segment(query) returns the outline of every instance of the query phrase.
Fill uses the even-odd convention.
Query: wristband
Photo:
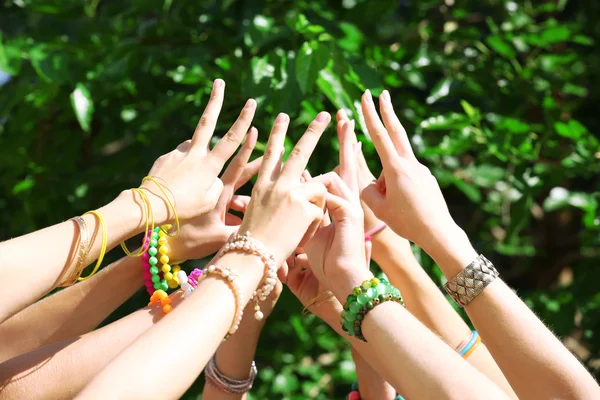
[[[343,330],[351,336],[354,336],[359,339],[366,342],[361,329],[362,322],[366,314],[376,306],[387,301],[394,301],[404,306],[404,302],[399,290],[384,279],[373,278],[364,282],[359,286],[355,287],[344,305],[344,310],[341,314],[341,322]]]
[[[206,367],[205,372],[206,380],[220,391],[230,394],[243,394],[249,391],[252,387],[258,372],[254,361],[252,361],[249,378],[245,380],[238,380],[227,377],[218,370],[216,366],[215,357],[213,356]]]
[[[474,330],[473,330],[466,344],[458,350],[459,355],[465,357],[465,355],[473,346],[479,337],[478,331]]]
[[[491,262],[482,255],[480,255],[463,270],[451,280],[446,283],[444,287],[447,292],[461,308],[467,305],[484,290],[484,288],[497,278],[500,275]]]

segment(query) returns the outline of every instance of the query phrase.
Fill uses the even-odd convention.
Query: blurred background
[[[227,82],[225,103],[217,133],[224,134],[249,96],[260,104],[255,120],[261,142],[255,156],[260,154],[275,116],[284,110],[293,118],[287,145],[288,151],[318,111],[343,109],[360,121],[359,95],[368,88],[377,96],[387,87],[421,161],[430,167],[440,183],[455,218],[468,233],[476,248],[494,261],[504,278],[598,378],[600,363],[600,215],[598,210],[600,179],[599,110],[600,96],[600,3],[594,0],[505,1],[501,0],[377,0],[309,1],[229,0],[85,0],[0,0],[0,241],[51,225],[105,204],[124,189],[137,186],[156,158],[190,137],[207,100],[213,78],[223,78]],[[301,306],[287,290],[263,333],[256,360],[260,371],[251,399],[342,399],[355,378],[348,345],[315,317],[301,317]],[[333,123],[322,139],[309,164],[313,174],[326,172],[336,166],[338,146]],[[107,324],[146,304],[148,296],[141,291],[112,315]],[[363,123],[359,123],[364,148],[376,175],[381,170]],[[415,249],[424,267],[441,286],[442,274],[426,255]],[[201,377],[183,398],[197,398],[204,382]],[[122,256],[120,248],[109,253],[109,261]]]

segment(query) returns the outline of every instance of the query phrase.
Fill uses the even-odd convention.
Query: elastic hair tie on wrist
[[[387,224],[383,223],[371,229],[365,233],[365,241],[371,241],[373,236],[378,233],[385,229],[387,226]]]
[[[174,194],[171,191],[166,185],[164,186],[157,181],[158,177],[145,176],[142,180],[142,184],[148,180],[153,182],[158,187],[165,197],[165,199],[172,210],[174,215],[176,231],[175,234],[171,235],[167,232],[168,236],[175,238],[179,236],[180,230],[180,224],[178,216],[174,202],[176,201]],[[173,202],[167,194],[167,189],[173,198]]]

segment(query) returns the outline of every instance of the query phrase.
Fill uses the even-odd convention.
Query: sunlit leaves
[[[90,91],[82,83],[78,83],[75,89],[71,94],[71,104],[81,128],[86,132],[90,132],[92,118],[94,111],[94,103],[92,99]]]

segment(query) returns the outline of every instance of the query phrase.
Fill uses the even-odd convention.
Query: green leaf
[[[500,167],[487,164],[472,167],[467,170],[471,176],[471,178],[476,185],[486,188],[490,188],[505,177],[506,173],[505,169]]]
[[[469,119],[463,114],[452,113],[445,115],[441,115],[434,117],[430,117],[422,121],[419,125],[422,128],[426,130],[446,130],[461,129],[466,127],[470,125]]]
[[[91,128],[91,123],[94,111],[94,104],[89,91],[82,83],[78,83],[75,89],[71,94],[71,104],[77,119],[81,127],[84,131],[89,133]]]
[[[281,373],[276,376],[273,382],[273,393],[291,393],[298,389],[299,385],[299,382],[297,378],[292,372],[288,370]]]
[[[555,187],[550,191],[549,195],[545,200],[543,204],[544,210],[550,212],[562,208],[566,206],[570,206],[581,209],[585,211],[595,211],[597,207],[598,203],[594,196],[584,192],[573,192],[561,187]]]
[[[427,104],[432,104],[436,102],[440,99],[445,97],[449,95],[450,91],[453,81],[449,78],[444,78],[438,82],[432,90],[429,96],[426,100]]]
[[[516,57],[516,53],[512,46],[499,36],[489,36],[486,41],[489,46],[495,51],[506,58],[510,59],[514,59]]]
[[[12,190],[12,194],[15,195],[20,194],[18,193],[29,191],[35,185],[35,181],[32,177],[28,177],[15,184]]]
[[[454,181],[454,185],[466,195],[472,202],[477,203],[481,202],[481,193],[477,187],[473,185],[457,179]]]
[[[315,42],[304,42],[296,57],[296,78],[301,90],[304,94],[308,93],[315,83],[321,70],[326,67],[329,60],[329,54],[325,46],[322,46]]]
[[[575,120],[570,120],[568,123],[558,122],[554,124],[555,129],[558,134],[565,137],[575,140],[581,139],[583,135],[587,133],[587,128],[579,122]]]
[[[568,40],[571,34],[570,30],[565,26],[556,26],[543,30],[540,36],[541,41],[546,45],[550,45]]]
[[[463,99],[460,103],[463,108],[463,109],[469,118],[473,123],[478,124],[480,120],[480,117],[479,110],[472,106],[470,103]]]

